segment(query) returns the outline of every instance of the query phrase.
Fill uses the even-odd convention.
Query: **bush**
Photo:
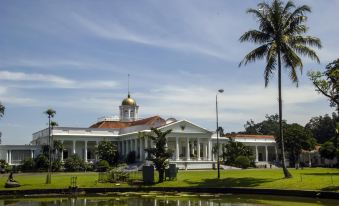
[[[136,152],[134,151],[132,151],[128,153],[126,161],[127,163],[131,164],[136,162]]]
[[[29,158],[30,159],[26,159],[22,161],[21,170],[24,172],[30,172],[35,170],[35,163],[33,159]]]
[[[125,170],[125,169],[127,165],[123,164],[112,169],[108,172],[107,173],[107,179],[106,181],[111,183],[118,182],[126,182],[128,179],[129,175]]]
[[[35,163],[35,165],[36,169],[45,171],[47,170],[49,165],[49,161],[47,157],[45,155],[41,154],[39,155],[34,159]]]
[[[56,160],[52,162],[52,171],[57,172],[57,171],[61,171],[61,169],[63,165],[63,164],[60,160]]]
[[[99,172],[106,172],[110,167],[109,163],[105,160],[101,160],[97,163],[96,167]]]
[[[7,172],[6,169],[8,166],[8,164],[5,160],[1,159],[0,162],[0,172],[2,173]]]
[[[72,155],[68,158],[65,160],[65,164],[64,166],[66,171],[73,171],[71,172],[77,171],[81,171],[85,169],[85,165],[84,161],[77,155],[75,154],[73,155]]]
[[[250,165],[251,164],[249,158],[245,156],[238,156],[235,160],[235,164],[236,166],[241,168],[244,169],[248,168]]]

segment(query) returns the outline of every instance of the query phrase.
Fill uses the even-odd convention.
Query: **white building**
[[[149,132],[152,127],[165,131],[171,129],[172,131],[168,136],[167,143],[169,148],[174,151],[173,157],[169,160],[177,165],[180,169],[199,169],[212,168],[216,161],[213,148],[216,148],[217,138],[216,133],[210,131],[187,120],[177,120],[173,118],[165,120],[159,116],[155,116],[143,119],[138,119],[139,107],[134,99],[128,93],[128,97],[124,99],[119,107],[120,111],[119,118],[101,118],[94,124],[89,127],[84,128],[72,127],[54,127],[51,131],[52,140],[58,140],[62,142],[64,146],[64,151],[61,155],[62,160],[67,158],[71,154],[76,154],[87,162],[95,162],[97,159],[95,152],[96,145],[101,141],[112,141],[117,144],[119,153],[123,159],[133,150],[136,154],[137,161],[144,162],[147,156],[145,148],[153,147],[152,142],[148,139],[143,139],[139,138],[139,132]],[[41,145],[48,144],[48,128],[33,134],[33,139],[30,145],[0,145],[0,159],[4,159],[10,164],[19,164],[23,159],[36,156],[40,151]],[[233,138],[238,141],[252,147],[256,157],[256,164],[263,165],[277,161],[278,155],[277,147],[273,136],[257,135],[235,135]],[[221,154],[221,145],[227,142],[229,138],[223,137],[219,137],[220,144],[219,151]]]

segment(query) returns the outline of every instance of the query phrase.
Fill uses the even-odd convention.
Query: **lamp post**
[[[223,89],[219,89],[217,94],[216,95],[216,121],[217,131],[216,129],[217,135],[217,153],[216,151],[217,155],[217,165],[218,175],[218,179],[220,179],[220,169],[219,154],[219,129],[218,114],[218,93],[223,93],[224,91]]]

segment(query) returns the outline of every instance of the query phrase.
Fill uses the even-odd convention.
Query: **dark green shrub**
[[[128,153],[126,160],[127,163],[131,164],[136,162],[136,152],[134,151],[132,151]]]
[[[47,157],[45,155],[41,154],[39,155],[34,159],[35,163],[35,167],[36,169],[41,171],[45,171],[47,170],[49,165],[49,161]]]
[[[117,149],[117,145],[111,141],[101,141],[98,146],[97,152],[99,159],[104,160],[105,160],[112,166],[117,164],[119,157],[118,151]]]
[[[29,158],[30,159],[26,159],[22,161],[21,170],[23,172],[30,172],[35,170],[35,163],[33,159]]]
[[[64,166],[66,171],[72,171],[70,172],[79,171],[83,171],[85,169],[85,165],[84,161],[77,155],[75,154],[73,155],[72,155],[68,158],[65,160],[65,162]]]
[[[235,160],[235,166],[239,167],[243,169],[245,169],[249,167],[251,163],[248,157],[244,156],[238,156]]]
[[[8,164],[5,160],[1,159],[0,162],[0,172],[2,173],[7,172],[6,169],[8,166]]]
[[[101,160],[97,163],[96,167],[99,172],[106,172],[110,167],[109,163],[105,160]]]
[[[63,163],[58,159],[52,162],[52,171],[57,172],[57,171],[61,171],[61,169],[63,165]]]

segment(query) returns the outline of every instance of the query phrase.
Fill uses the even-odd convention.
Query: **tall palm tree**
[[[46,180],[46,184],[50,184],[51,182],[51,173],[50,175],[52,163],[51,160],[51,118],[53,118],[56,113],[56,111],[51,108],[50,108],[44,112],[44,113],[48,115],[48,117],[49,123],[48,121],[49,127],[49,135],[48,139],[49,151],[49,163],[48,172]]]
[[[319,63],[319,59],[315,51],[310,48],[311,45],[321,49],[321,41],[317,38],[305,35],[308,29],[305,24],[307,20],[306,12],[311,12],[310,6],[304,5],[297,8],[292,1],[288,1],[285,6],[281,0],[272,0],[274,1],[270,4],[263,2],[258,4],[258,9],[248,9],[247,12],[254,15],[259,24],[258,29],[250,30],[244,33],[240,38],[240,42],[252,42],[260,45],[260,46],[248,53],[240,63],[239,66],[265,58],[266,60],[266,64],[264,72],[265,84],[266,88],[274,72],[278,69],[279,110],[279,133],[278,135],[281,139],[282,159],[282,165],[285,177],[286,178],[292,177],[285,165],[285,158],[283,134],[282,121],[282,106],[281,83],[281,64],[283,63],[285,68],[288,70],[290,79],[298,86],[298,71],[302,72],[303,64],[299,55],[306,56]]]
[[[5,105],[4,107],[0,101],[0,117],[3,117],[5,110]]]

